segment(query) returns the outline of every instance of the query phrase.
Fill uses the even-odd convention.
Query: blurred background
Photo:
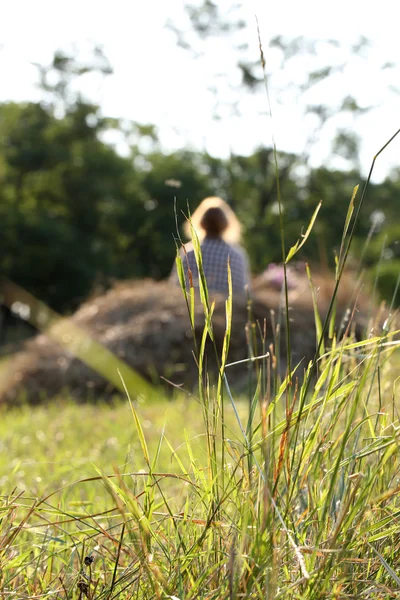
[[[353,187],[364,182],[374,156],[399,127],[399,73],[397,24],[392,0],[381,0],[379,7],[360,2],[338,1],[331,15],[324,4],[311,0],[295,3],[290,0],[273,3],[225,0],[149,0],[141,3],[130,0],[67,2],[17,0],[3,3],[0,35],[0,273],[64,315],[72,313],[85,298],[121,279],[168,277],[175,257],[176,213],[181,224],[188,205],[193,210],[206,195],[219,195],[229,202],[246,228],[244,244],[249,252],[253,273],[261,273],[270,263],[282,261],[273,143],[276,143],[287,246],[293,245],[308,223],[320,199],[324,203],[302,256],[322,269],[333,268]],[[399,142],[397,138],[377,160],[352,251],[354,265],[362,254],[366,272],[381,297],[399,304],[400,241],[399,200],[400,187]],[[29,333],[14,316],[24,317],[18,304],[11,312],[3,306],[0,324],[0,344],[5,344]]]

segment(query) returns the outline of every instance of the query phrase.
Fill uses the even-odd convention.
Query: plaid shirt
[[[232,278],[232,290],[234,294],[244,294],[245,285],[249,285],[250,281],[247,257],[244,251],[239,247],[235,247],[228,244],[219,238],[206,238],[201,242],[201,247],[203,266],[208,288],[210,292],[218,292],[228,295],[228,283],[227,264],[229,259]],[[187,289],[189,288],[188,266],[192,272],[193,286],[198,289],[199,285],[199,276],[192,243],[190,243],[185,246],[186,250],[181,249],[181,256],[185,273]],[[173,279],[177,282],[177,276],[175,268],[173,274]]]

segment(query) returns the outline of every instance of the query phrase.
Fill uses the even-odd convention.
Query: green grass
[[[43,496],[55,489],[87,477],[97,475],[95,467],[111,474],[116,469],[122,472],[139,471],[147,468],[128,402],[123,399],[117,399],[111,405],[106,403],[78,405],[72,401],[58,401],[39,407],[23,406],[17,409],[0,411],[0,489],[12,490],[15,486],[36,496]],[[149,453],[154,455],[162,434],[175,449],[186,444],[184,434],[185,429],[189,438],[194,438],[193,447],[195,454],[204,459],[205,452],[204,429],[201,417],[201,408],[195,400],[189,400],[181,396],[168,403],[163,400],[138,407],[141,425],[147,440]],[[177,465],[164,440],[163,449],[158,458],[158,467],[165,472]],[[236,422],[231,418],[230,437],[237,437],[238,429]],[[189,467],[190,462],[186,460],[184,449],[177,454]],[[73,486],[68,494],[74,496],[77,488]]]
[[[398,349],[395,333],[385,328],[381,336],[358,342],[352,338],[350,328],[342,340],[326,339],[299,382],[300,369],[280,382],[276,357],[268,355],[261,339],[262,359],[253,361],[253,394],[238,400],[230,390],[227,360],[232,323],[232,300],[226,302],[226,335],[221,356],[213,345],[213,305],[203,276],[204,335],[195,350],[199,371],[197,398],[182,393],[170,401],[132,404],[128,398],[112,404],[82,405],[59,401],[39,408],[24,406],[3,412],[0,427],[1,450],[0,481],[6,493],[0,498],[0,598],[140,598],[218,599],[225,598],[383,598],[400,596],[400,503],[399,420],[396,399],[396,377],[400,375]],[[211,382],[205,365],[216,359],[221,371],[216,381]],[[193,290],[188,293],[188,312],[192,310]],[[207,337],[211,342],[211,351],[205,359]]]
[[[281,398],[258,395],[252,444],[244,439],[229,401],[224,404],[224,441],[221,437],[221,415],[217,387],[207,392],[208,424],[203,420],[204,406],[181,395],[175,401],[136,406],[134,419],[128,401],[93,406],[62,402],[35,408],[27,406],[1,413],[0,489],[7,492],[0,500],[0,598],[114,598],[347,598],[397,598],[400,590],[400,501],[399,422],[395,398],[395,374],[400,362],[393,349],[376,340],[369,346],[354,347],[350,340],[327,357],[315,386],[305,400],[302,414],[297,413],[302,388],[292,394],[293,407],[287,405],[288,391],[283,384]],[[236,407],[246,428],[247,403],[240,400]]]

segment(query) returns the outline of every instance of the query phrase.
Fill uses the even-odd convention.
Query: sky
[[[83,91],[100,106],[104,115],[156,124],[164,148],[172,150],[187,147],[204,149],[216,156],[228,156],[230,152],[248,154],[259,145],[271,145],[273,138],[279,150],[301,153],[307,148],[312,166],[323,163],[344,168],[347,164],[344,159],[331,153],[331,142],[337,127],[359,134],[361,141],[360,167],[364,175],[368,171],[374,155],[400,126],[399,94],[396,88],[400,73],[399,65],[382,70],[383,65],[397,60],[399,47],[396,0],[382,0],[378,3],[367,0],[337,0],[335,4],[312,0],[268,2],[264,0],[242,0],[232,16],[247,21],[247,27],[239,33],[201,40],[194,35],[184,9],[185,0],[115,0],[111,3],[100,0],[69,0],[68,4],[49,0],[1,0],[0,39],[0,101],[40,100],[42,94],[37,87],[37,70],[32,63],[49,64],[56,49],[70,50],[75,48],[81,57],[95,44],[101,45],[114,70],[114,74],[104,80],[83,78],[80,84]],[[242,86],[237,61],[242,58],[258,64],[260,59],[256,15],[265,57],[270,99],[269,106],[265,90],[252,91]],[[295,57],[282,64],[282,53],[269,47],[269,41],[279,35],[288,38],[302,36],[311,39],[340,41],[339,48],[320,41],[316,54]],[[398,163],[400,140],[396,139],[377,161],[373,178],[378,182]],[[303,94],[299,94],[299,85],[307,81],[308,72],[328,65],[342,65],[343,69]],[[316,118],[305,114],[306,105],[328,104],[333,115],[323,130],[318,131]],[[374,107],[356,119],[338,110],[343,99],[350,94],[361,107]],[[189,51],[179,47],[175,33],[164,25],[169,21],[193,47]],[[216,0],[221,14],[227,17],[234,0]],[[372,44],[355,52],[353,48],[361,36],[368,38]],[[245,51],[236,50],[240,44],[247,44]]]

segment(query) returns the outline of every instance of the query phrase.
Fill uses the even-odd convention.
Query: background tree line
[[[174,261],[176,225],[174,206],[181,222],[189,204],[191,210],[207,195],[220,195],[229,201],[245,227],[245,245],[249,253],[253,272],[261,272],[269,263],[281,261],[277,186],[272,148],[262,147],[249,156],[231,155],[229,159],[215,158],[204,152],[185,150],[167,153],[159,145],[156,128],[103,117],[99,107],[72,91],[74,81],[89,70],[106,75],[111,70],[101,51],[96,50],[94,63],[83,65],[62,53],[56,53],[51,65],[39,69],[44,101],[37,103],[2,103],[0,109],[0,272],[58,310],[70,312],[97,286],[107,286],[114,279],[168,276]],[[278,157],[281,195],[284,208],[285,233],[288,246],[292,245],[306,226],[319,200],[323,203],[314,231],[304,249],[304,258],[324,266],[333,266],[335,250],[339,249],[345,216],[354,186],[362,181],[358,170],[337,171],[322,167],[305,169],[301,157],[280,153]],[[382,295],[391,299],[400,269],[400,227],[396,208],[400,191],[400,171],[392,173],[384,182],[370,186],[353,250],[354,257],[360,254],[368,238],[363,260],[372,278],[379,265],[378,286]],[[124,154],[106,140],[110,133],[124,142]]]

